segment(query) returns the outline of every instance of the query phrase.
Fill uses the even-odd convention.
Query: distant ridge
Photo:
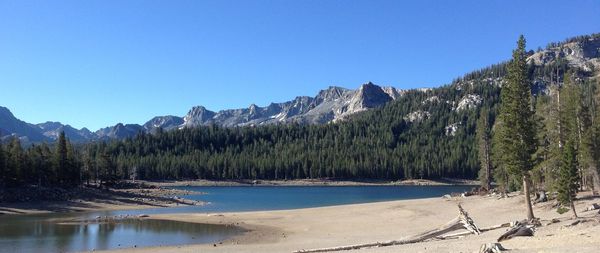
[[[57,139],[61,130],[74,142],[85,142],[97,140],[116,139],[122,139],[134,136],[141,132],[151,133],[160,130],[167,131],[177,129],[211,125],[217,125],[225,127],[250,126],[273,124],[299,123],[304,124],[322,124],[342,120],[355,113],[378,107],[383,105],[402,96],[406,91],[390,87],[381,87],[369,82],[354,90],[333,86],[319,92],[315,97],[299,96],[290,101],[279,103],[272,103],[262,108],[254,104],[246,108],[223,110],[216,112],[211,111],[203,106],[196,106],[190,109],[187,114],[182,117],[170,115],[154,117],[142,125],[121,123],[91,132],[87,128],[77,129],[59,122],[50,121],[34,125],[19,120],[6,108],[0,107],[0,129],[2,137],[16,136],[25,141],[33,142],[52,141]]]

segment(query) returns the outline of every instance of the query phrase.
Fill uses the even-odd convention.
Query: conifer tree
[[[562,91],[558,85],[550,87],[550,96],[547,103],[546,108],[542,109],[542,105],[535,111],[540,110],[540,116],[544,118],[543,123],[543,130],[540,137],[542,142],[540,149],[538,152],[542,161],[537,165],[543,167],[545,179],[546,190],[555,190],[557,186],[555,181],[558,177],[558,172],[560,167],[561,151],[564,144],[563,120],[561,118],[561,105],[560,100]],[[538,102],[543,99],[538,98]]]
[[[600,162],[600,110],[598,103],[600,99],[600,80],[599,78],[595,85],[591,82],[586,83],[587,89],[583,94],[587,96],[586,100],[586,109],[584,115],[589,118],[589,119],[583,132],[583,137],[580,150],[581,150],[581,162],[580,166],[585,166],[590,174],[592,180],[591,184],[593,192],[593,195],[597,195],[600,188],[600,177],[598,169]]]
[[[490,154],[491,150],[491,136],[489,118],[489,113],[487,109],[482,109],[479,118],[477,122],[476,134],[477,138],[478,152],[479,161],[481,166],[479,173],[479,178],[482,187],[486,189],[487,191],[491,190],[492,173],[491,168],[492,167]]]
[[[513,57],[508,66],[508,72],[506,78],[507,82],[503,85],[501,93],[500,115],[500,119],[503,123],[501,129],[498,131],[500,144],[501,160],[509,173],[517,177],[522,179],[525,200],[527,219],[533,219],[534,218],[529,191],[529,172],[534,166],[532,157],[536,149],[535,132],[535,125],[533,121],[533,111],[531,101],[531,86],[526,63],[525,38],[521,35],[517,43],[517,47],[513,52]]]
[[[24,163],[24,156],[22,147],[19,139],[13,136],[12,140],[8,146],[7,152],[6,165],[6,169],[5,182],[7,186],[14,187],[18,186],[22,183],[21,179],[22,171]]]
[[[79,185],[81,178],[80,170],[79,166],[77,162],[76,156],[74,148],[71,143],[67,139],[66,142],[66,166],[65,170],[68,174],[65,176],[68,186],[74,186]]]
[[[64,131],[59,134],[59,137],[55,148],[54,169],[54,173],[55,183],[59,186],[64,187],[66,182],[69,177],[68,173],[68,163],[69,163],[67,155],[67,142]]]
[[[574,203],[579,185],[579,180],[578,165],[576,157],[577,157],[574,145],[572,140],[568,140],[563,150],[563,152],[559,174],[558,185],[558,200],[561,204],[565,205],[569,205],[572,210],[575,217],[578,217],[575,209]]]

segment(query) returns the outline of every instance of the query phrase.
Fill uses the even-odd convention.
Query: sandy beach
[[[475,197],[446,199],[440,198],[395,201],[292,210],[211,214],[167,214],[154,216],[150,218],[176,220],[190,222],[236,225],[250,230],[241,236],[213,245],[190,245],[115,250],[111,252],[290,252],[298,250],[402,239],[440,226],[458,215],[457,202],[461,204],[479,227],[486,227],[511,221],[522,220],[524,216],[523,195],[500,199],[486,196],[473,196]],[[584,199],[576,202],[582,222],[577,225],[570,226],[574,221],[570,212],[561,215],[552,207],[553,201],[535,205],[535,213],[543,225],[533,237],[518,237],[501,243],[512,252],[597,252],[600,245],[600,225],[597,211],[581,212],[589,205],[599,202],[600,198],[591,198],[584,193],[579,196]],[[353,252],[477,252],[481,244],[493,242],[507,230],[503,228],[476,235],[471,235],[457,239],[435,240],[422,243],[376,248],[362,249]],[[553,218],[558,218],[559,222],[550,224]]]

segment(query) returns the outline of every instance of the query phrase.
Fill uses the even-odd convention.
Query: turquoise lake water
[[[196,210],[204,212],[221,212],[244,211],[275,210],[304,208],[385,201],[423,198],[440,197],[446,194],[470,190],[473,186],[256,186],[252,187],[244,186],[237,187],[174,187],[178,189],[202,192],[207,194],[185,196],[185,198],[209,202],[211,203],[203,207],[188,208],[188,210]]]

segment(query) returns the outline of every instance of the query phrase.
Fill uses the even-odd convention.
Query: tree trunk
[[[523,190],[525,197],[525,203],[527,210],[527,219],[530,220],[534,219],[535,218],[533,212],[530,195],[529,190],[528,179],[528,175],[526,172],[523,176]]]
[[[561,111],[560,92],[560,87],[557,93],[557,115],[559,115],[557,120],[558,136],[558,145],[559,149],[562,149],[563,146],[562,126],[560,118]],[[558,74],[557,72],[557,84],[559,83],[559,79]],[[558,68],[557,71],[558,73]]]
[[[489,138],[486,142],[486,152],[485,156],[486,162],[486,175],[487,179],[486,190],[489,191],[491,190],[491,183],[492,179],[491,170],[491,166],[490,151]]]
[[[574,202],[574,200],[571,200],[570,202],[570,206],[573,212],[575,218],[579,218],[578,217],[575,207]]]
[[[597,196],[598,194],[598,190],[600,190],[600,176],[596,167],[597,166],[590,166],[590,168],[589,169],[592,176],[592,192],[594,196]]]

